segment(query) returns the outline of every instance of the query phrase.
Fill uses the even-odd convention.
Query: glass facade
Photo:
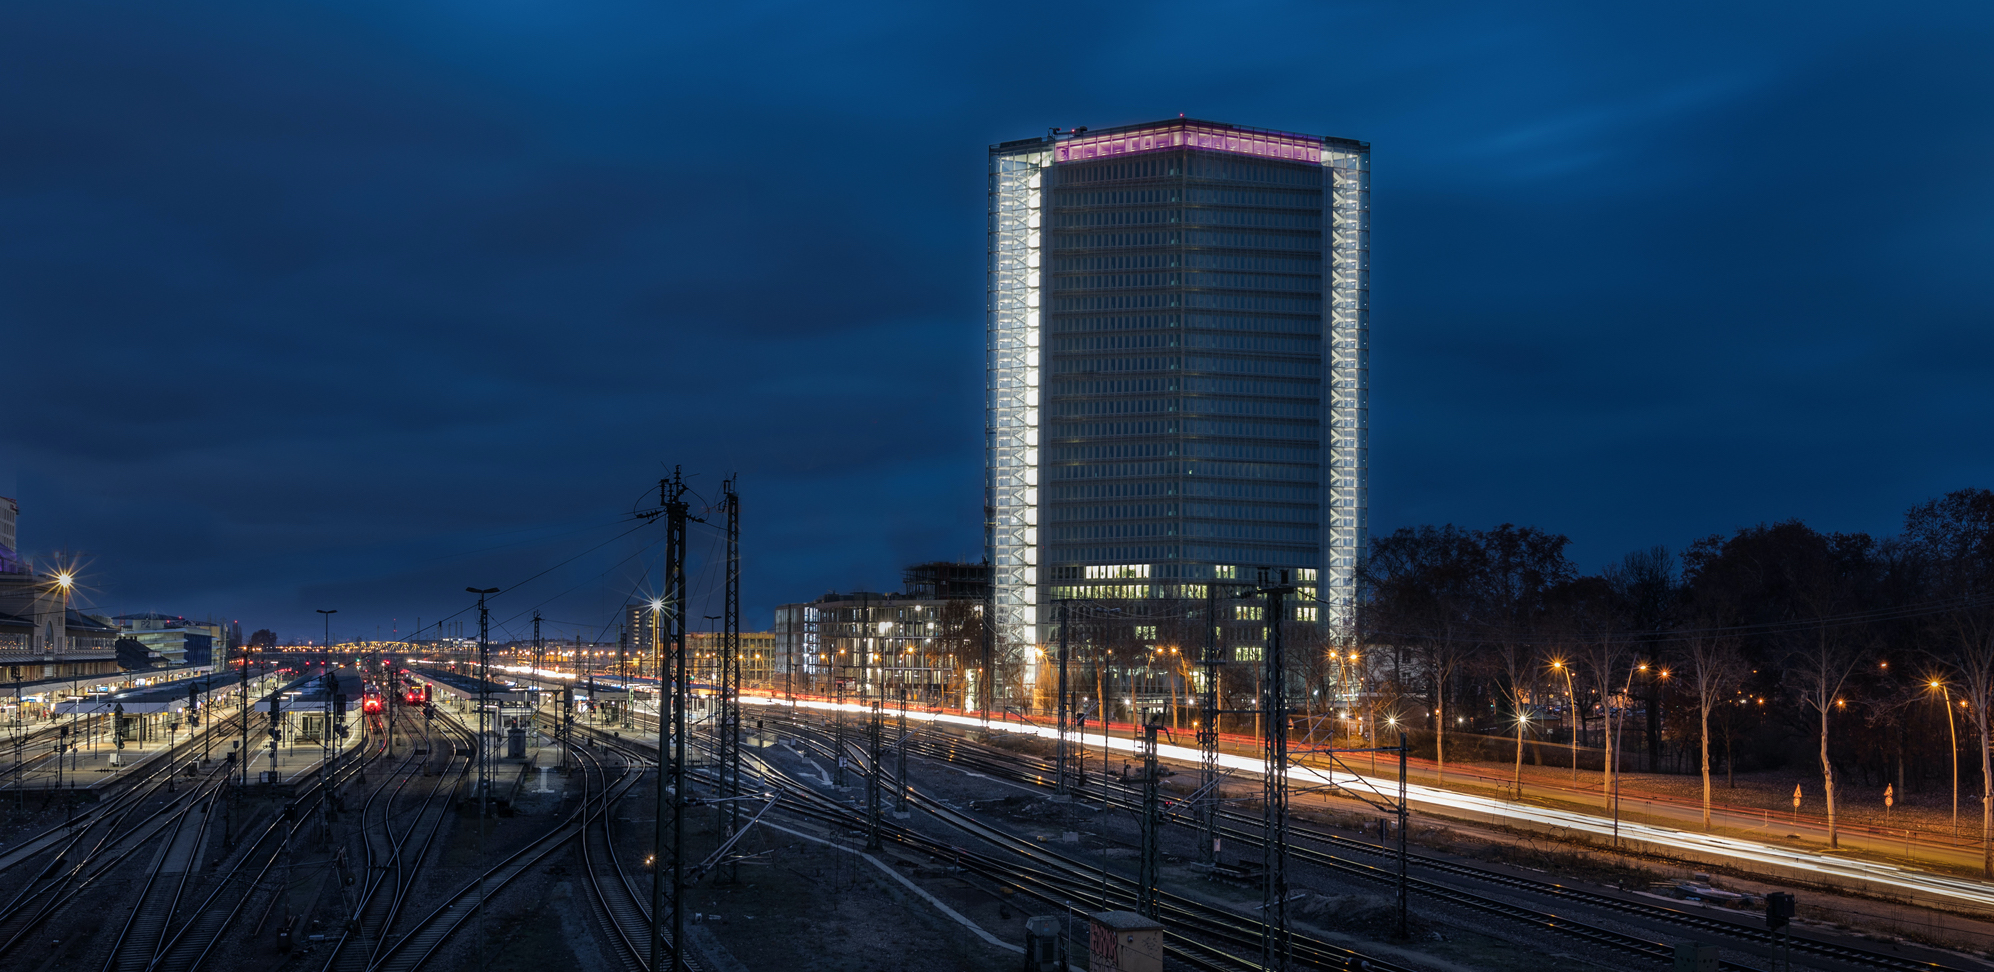
[[[1047,177],[1053,161],[1050,142],[1031,140],[993,148],[989,172],[987,291],[986,478],[986,548],[993,572],[994,626],[998,644],[1013,647],[1036,643],[1039,595],[1039,520],[1043,258]]]
[[[1037,626],[1052,596],[1199,597],[1207,580],[1234,578],[1256,568],[1287,569],[1320,600],[1301,602],[1295,619],[1339,625],[1348,620],[1357,557],[1364,541],[1367,402],[1368,145],[1180,119],[1063,139],[1034,139],[994,146],[991,155],[987,497],[1000,637],[1012,648],[1046,640]]]

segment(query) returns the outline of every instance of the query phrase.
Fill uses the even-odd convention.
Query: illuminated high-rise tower
[[[986,504],[999,644],[1010,650],[1049,640],[1053,597],[1202,597],[1210,580],[1257,580],[1259,569],[1284,570],[1304,589],[1291,618],[1346,627],[1366,537],[1369,169],[1368,143],[1181,119],[1004,142],[989,149],[987,292]],[[1250,633],[1226,638],[1236,661],[1255,656]]]

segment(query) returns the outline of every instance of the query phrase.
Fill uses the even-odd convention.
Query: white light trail
[[[1745,863],[1798,869],[1831,878],[1865,882],[1903,891],[1939,896],[1986,907],[1994,907],[1994,884],[1907,869],[1883,863],[1837,857],[1735,838],[1622,821],[1618,831],[1621,839],[1721,857]],[[1610,839],[1614,831],[1612,820],[1589,814],[1523,805],[1421,785],[1408,785],[1408,797],[1414,804],[1518,822],[1561,828]],[[1056,740],[1059,732],[1053,727],[997,721],[985,722],[981,718],[910,710],[909,719],[1018,733]],[[1350,788],[1366,788],[1362,776],[1297,765],[1290,769],[1290,782],[1306,785],[1354,785]],[[1263,759],[1220,753],[1219,765],[1235,770],[1258,773],[1265,769]],[[1192,762],[1202,759],[1198,749],[1159,743],[1158,756]],[[796,699],[796,708],[869,712],[866,706]],[[1105,748],[1135,753],[1136,741],[1125,737],[1107,736]],[[791,704],[775,698],[742,696],[744,704],[783,706]],[[1083,737],[1088,744],[1104,739],[1098,732]],[[1378,781],[1373,786],[1396,786],[1396,781]],[[1069,731],[1069,739],[1082,739],[1081,733]]]

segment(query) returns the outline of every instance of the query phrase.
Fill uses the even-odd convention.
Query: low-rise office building
[[[776,661],[781,649],[777,633],[773,631],[739,633],[740,680],[744,688],[766,689],[772,685],[777,674]],[[688,636],[689,664],[699,681],[717,680],[724,637],[718,632],[689,632]]]
[[[151,660],[155,665],[176,666],[184,664],[205,665],[212,663],[217,646],[226,646],[225,628],[220,622],[194,622],[182,617],[153,613],[119,615],[113,618],[124,636],[141,643],[147,650]]]
[[[985,601],[962,598],[921,598],[899,593],[832,592],[811,602],[778,605],[774,632],[780,654],[772,666],[778,678],[793,672],[794,691],[811,694],[898,698],[898,690],[906,687],[914,698],[937,704],[959,704],[966,690],[973,698],[984,644],[983,621]]]

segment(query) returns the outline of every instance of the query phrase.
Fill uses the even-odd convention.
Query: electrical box
[[[1720,968],[1717,947],[1695,943],[1679,943],[1675,949],[1674,972],[1719,972]]]
[[[1066,972],[1061,957],[1061,918],[1054,916],[1034,916],[1026,920],[1025,967],[1026,972]]]
[[[1111,911],[1091,915],[1089,972],[1163,972],[1163,928],[1157,921],[1132,912]]]

